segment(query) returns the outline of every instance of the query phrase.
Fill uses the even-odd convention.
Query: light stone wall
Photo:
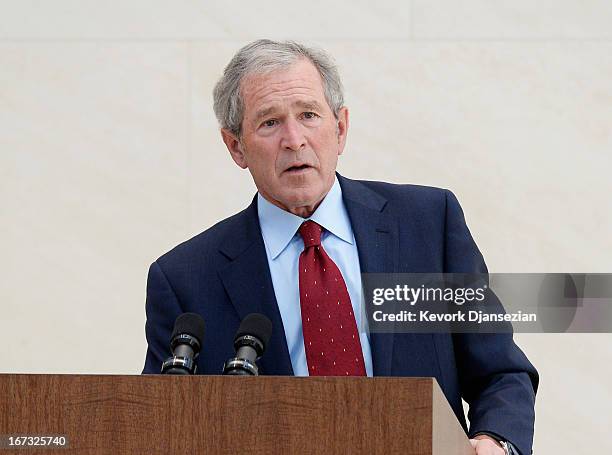
[[[144,359],[144,295],[147,266],[163,252],[248,205],[255,190],[249,176],[232,163],[221,141],[211,106],[211,88],[232,54],[248,41],[263,37],[301,40],[330,50],[340,65],[351,115],[349,138],[339,171],[350,177],[450,187],[458,196],[473,234],[492,272],[612,272],[612,5],[606,1],[499,0],[321,1],[287,3],[203,2],[57,0],[52,2],[0,0],[0,274],[0,355],[2,372],[99,373],[139,373]],[[612,449],[608,431],[612,423],[612,335],[522,334],[515,338],[540,371],[535,446],[536,453],[590,453]]]

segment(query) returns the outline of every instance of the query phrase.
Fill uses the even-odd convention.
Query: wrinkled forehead
[[[325,97],[322,78],[314,65],[308,59],[300,59],[296,62],[263,72],[252,73],[244,77],[240,85],[240,90],[244,111],[251,113],[269,108],[273,105],[289,102],[293,104],[322,103],[327,104]]]

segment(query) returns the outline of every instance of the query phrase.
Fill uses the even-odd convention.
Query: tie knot
[[[299,228],[299,232],[304,242],[305,248],[316,246],[321,244],[321,239],[322,227],[315,222],[310,220],[303,223]]]

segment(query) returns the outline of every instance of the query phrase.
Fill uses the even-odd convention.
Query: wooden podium
[[[466,455],[475,453],[435,380],[431,378],[347,378],[335,377],[303,378],[295,377],[165,376],[31,375],[0,374],[0,434],[4,438],[0,453],[149,455],[154,454],[339,454]],[[67,447],[39,446],[6,451],[8,436],[63,435],[67,440]]]

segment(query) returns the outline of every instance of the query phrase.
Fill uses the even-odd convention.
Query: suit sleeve
[[[175,320],[182,312],[178,299],[160,265],[156,260],[150,267],[147,281],[146,302],[145,306],[146,316],[145,332],[148,345],[143,374],[160,374],[162,362],[171,355],[169,343]]]
[[[530,454],[532,446],[535,414],[534,409],[535,399],[538,383],[538,373],[518,346],[514,343],[512,333],[457,333],[452,336],[462,397],[469,405],[468,419],[470,423],[469,436],[471,437],[480,432],[489,432],[497,435],[510,442],[524,455]],[[461,207],[453,194],[447,190],[446,198],[445,255],[445,272],[453,273],[487,273],[486,265],[467,227]]]

